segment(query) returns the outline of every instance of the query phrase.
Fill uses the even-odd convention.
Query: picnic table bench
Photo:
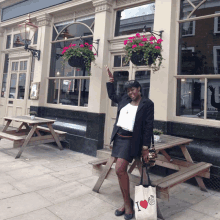
[[[210,168],[212,164],[204,162],[194,163],[186,147],[189,143],[193,141],[192,139],[178,137],[167,135],[163,135],[161,143],[155,143],[155,148],[158,155],[156,161],[156,165],[172,169],[178,171],[172,174],[161,178],[157,180],[152,182],[152,185],[156,186],[157,199],[158,198],[165,200],[169,200],[169,190],[176,185],[184,182],[190,179],[195,177],[198,184],[201,190],[207,191],[204,183],[202,178],[210,178]],[[93,174],[99,176],[99,177],[92,191],[98,192],[102,184],[105,179],[114,180],[112,179],[118,180],[114,169],[111,168],[114,162],[114,156],[109,158],[99,159],[89,162],[93,167]],[[140,177],[131,173],[137,167],[141,176],[142,164],[140,158],[135,158],[128,171],[130,181],[138,185],[140,182]],[[186,160],[174,159],[168,154],[166,150],[175,146],[179,146]],[[144,184],[148,183],[147,182],[147,177],[144,171]],[[158,206],[158,217],[163,218]]]
[[[21,147],[16,157],[15,156],[16,159],[20,157],[23,151],[26,147],[28,145],[37,145],[47,143],[56,142],[60,150],[64,149],[63,148],[60,141],[63,141],[65,138],[66,132],[55,130],[53,129],[52,124],[56,121],[54,120],[46,119],[37,117],[33,119],[32,120],[30,116],[17,116],[13,117],[4,117],[5,121],[7,121],[6,125],[0,133],[0,139],[7,139],[13,141],[13,147],[16,148]],[[20,122],[22,124],[15,130],[7,130],[9,127],[12,121]],[[47,125],[47,127],[39,126],[41,125]],[[26,127],[23,129],[21,128]]]

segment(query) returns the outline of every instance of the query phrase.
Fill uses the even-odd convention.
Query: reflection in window
[[[11,74],[10,91],[9,89],[9,98],[13,98],[14,99],[15,98],[16,90],[17,75],[18,74]]]
[[[20,32],[19,34],[16,34],[14,35],[13,44],[14,49],[15,47],[19,47],[24,46],[24,42],[23,44],[22,39]]]
[[[48,103],[57,104],[58,102],[58,98],[59,84],[59,80],[49,79],[48,95],[47,103],[48,101]]]
[[[204,89],[205,81],[204,79],[178,79],[177,82],[177,116],[181,116],[195,118],[204,118],[204,113],[202,116],[202,112],[204,112]]]
[[[150,71],[137,71],[135,74],[135,80],[137,80],[140,84],[142,88],[141,90],[142,90],[141,92],[142,96],[147,97],[145,98],[149,98],[150,84]]]
[[[12,48],[11,47],[11,35],[7,35],[6,49]]]
[[[2,87],[1,93],[1,97],[4,97],[5,99],[6,95],[6,90],[7,78],[7,74],[3,74]]]
[[[18,62],[12,62],[12,71],[18,71]]]
[[[115,56],[114,57],[114,67],[121,67],[121,55],[117,55]]]
[[[9,54],[5,54],[4,68],[4,73],[8,73],[9,57]]]
[[[33,44],[37,44],[38,38],[38,30],[37,30],[34,35]]]
[[[220,120],[220,79],[208,79],[208,83],[207,98],[207,119],[209,119]]]
[[[123,10],[117,11],[116,16],[115,32],[115,36],[118,36],[131,34],[139,32],[143,32],[144,25],[146,27],[145,30],[148,31],[152,30],[153,28],[154,21],[155,3],[151,3],[149,4],[148,4]]]
[[[17,99],[24,99],[25,91],[26,76],[26,75],[25,73],[21,73],[20,75],[19,73],[19,79],[18,88],[18,92]]]
[[[30,100],[31,87],[32,81],[33,83],[34,76],[35,62],[35,57],[32,57],[31,70],[30,77],[29,92],[29,98]]]
[[[81,93],[80,106],[88,107],[89,90],[89,88],[90,80],[88,79],[83,79],[85,80],[80,80],[82,81],[81,88]]]
[[[113,73],[114,77],[114,86],[116,95],[121,96],[125,93],[124,87],[124,83],[129,80],[128,79],[129,74],[128,71],[117,71]],[[114,103],[112,100],[112,106],[117,106],[117,103]]]

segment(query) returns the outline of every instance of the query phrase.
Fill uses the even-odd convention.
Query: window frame
[[[220,27],[218,31],[218,20],[220,20],[220,15],[219,17],[215,17],[214,20],[214,34],[216,34],[220,33]],[[216,11],[215,14],[220,13],[220,11]]]
[[[214,46],[213,49],[213,57],[215,72],[215,74],[218,74],[218,67],[217,62],[218,64],[217,59],[217,50],[220,50],[220,46]]]

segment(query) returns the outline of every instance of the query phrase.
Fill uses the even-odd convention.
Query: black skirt
[[[126,160],[130,163],[132,162],[133,158],[130,154],[131,138],[133,137],[122,137],[117,134],[116,134],[114,138],[112,153],[112,157],[122,158]]]

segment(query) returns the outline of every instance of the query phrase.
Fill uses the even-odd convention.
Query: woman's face
[[[132,88],[128,88],[127,91],[128,96],[133,100],[131,101],[135,101],[136,100],[141,96],[140,91],[140,87],[136,88],[137,87],[130,87]]]

